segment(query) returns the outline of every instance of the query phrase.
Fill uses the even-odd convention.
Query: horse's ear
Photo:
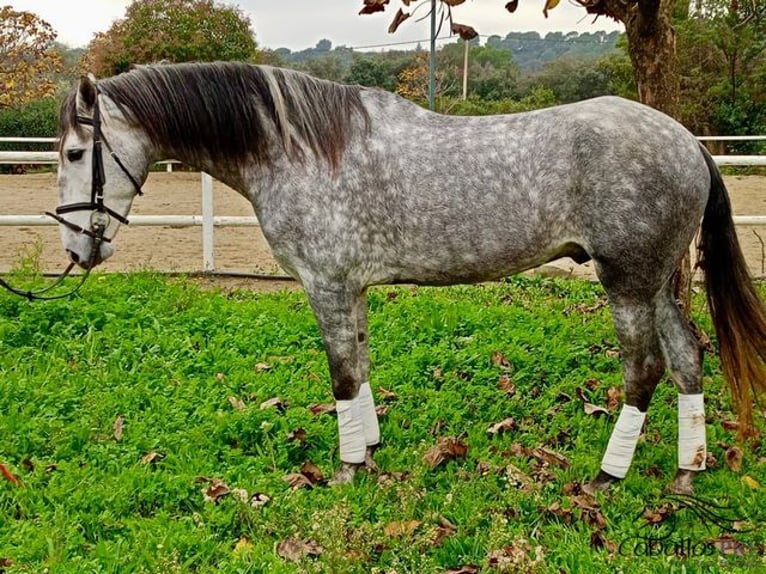
[[[76,102],[78,113],[90,113],[95,105],[97,94],[95,82],[95,78],[90,74],[87,76],[81,76],[78,88]]]

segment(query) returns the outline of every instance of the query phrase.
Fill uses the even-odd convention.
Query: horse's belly
[[[587,253],[575,242],[565,240],[553,241],[520,241],[516,238],[503,241],[499,237],[489,241],[479,241],[476,237],[461,244],[446,238],[442,241],[410,247],[402,257],[396,281],[429,284],[444,284],[469,283],[496,279],[536,267],[552,260],[565,256],[570,256],[579,260],[587,260]]]

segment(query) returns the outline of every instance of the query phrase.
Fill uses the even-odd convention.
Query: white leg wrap
[[[679,469],[699,471],[706,469],[706,436],[704,406],[704,395],[701,393],[693,395],[678,394],[678,465]]]
[[[380,436],[379,425],[373,397],[369,383],[365,382],[360,387],[358,397],[364,429],[365,441],[367,446],[372,446],[380,443]]]
[[[639,411],[637,407],[624,404],[612,433],[602,460],[601,469],[610,475],[621,479],[625,477],[632,461],[643,424],[647,414]]]
[[[359,464],[365,462],[366,446],[364,426],[358,397],[352,400],[340,400],[336,401],[336,406],[338,421],[340,453],[340,458],[342,462],[347,463]]]

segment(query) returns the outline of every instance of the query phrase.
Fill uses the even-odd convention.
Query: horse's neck
[[[195,157],[188,157],[188,154],[170,149],[163,149],[160,145],[152,158],[156,161],[171,160],[175,160],[196,170],[209,174],[215,179],[223,183],[241,193],[246,194],[246,176],[241,167],[234,165],[224,165],[220,162],[215,162],[208,158],[199,156]]]

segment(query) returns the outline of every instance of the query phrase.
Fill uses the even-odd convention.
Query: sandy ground
[[[139,227],[123,227],[117,238],[115,255],[102,266],[103,271],[119,272],[146,269],[182,272],[200,271],[203,267],[201,228]],[[201,186],[199,173],[180,172],[172,173],[158,172],[151,174],[144,188],[146,193],[134,203],[132,214],[201,214]],[[215,261],[217,270],[250,273],[281,273],[265,240],[257,228],[215,228]],[[42,246],[41,263],[45,272],[58,272],[67,264],[56,227],[5,227],[0,230],[0,272],[6,272],[19,262],[21,256],[40,241]],[[3,214],[37,214],[54,209],[57,203],[54,173],[25,175],[0,175],[0,199]],[[735,213],[743,215],[766,215],[766,177],[754,176],[726,177]],[[763,248],[756,233],[766,240],[766,227],[739,226],[738,233],[753,275],[760,276],[766,274]],[[214,183],[214,206],[216,215],[253,215],[249,202],[219,182]],[[593,277],[592,263],[579,266],[567,258],[555,263],[557,271],[546,266],[547,271],[559,274]]]

